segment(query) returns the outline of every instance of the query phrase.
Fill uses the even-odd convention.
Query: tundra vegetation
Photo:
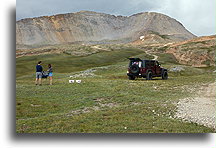
[[[206,133],[215,132],[215,129],[198,124],[194,122],[184,121],[175,117],[176,107],[179,100],[184,98],[193,97],[201,86],[215,82],[215,66],[200,67],[193,67],[189,65],[180,64],[178,60],[170,53],[166,53],[168,47],[147,47],[129,44],[125,45],[82,45],[66,44],[64,45],[55,45],[47,47],[36,48],[29,50],[17,50],[16,67],[16,132],[19,133]],[[138,57],[144,59],[152,59],[156,54],[161,65],[169,70],[169,80],[163,80],[157,77],[150,81],[141,78],[132,81],[128,80],[126,73],[129,62],[127,58],[132,57]],[[54,85],[50,86],[48,79],[43,79],[42,86],[34,86],[35,72],[35,66],[38,60],[44,61],[42,65],[46,70],[47,64],[52,63],[54,71]],[[69,79],[82,80],[80,84],[76,83],[68,84]],[[183,51],[190,49],[184,47]],[[146,50],[149,51],[147,55]]]

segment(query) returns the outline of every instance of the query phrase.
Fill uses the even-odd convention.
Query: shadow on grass
[[[170,77],[166,80],[161,79],[163,78],[159,77],[154,77],[156,78],[152,78],[152,80],[146,80],[146,78],[136,78],[135,80],[131,80],[129,81],[154,81],[161,80],[165,81],[172,80],[176,79],[174,77]],[[109,79],[113,79],[114,81],[114,79],[125,80],[129,80],[128,78],[128,76],[126,75],[115,76],[113,75],[114,76],[110,76],[106,77]]]
[[[131,81],[144,81],[149,82],[161,80],[159,81],[165,81],[174,80],[174,78],[169,78],[166,80],[161,79],[163,78],[152,78],[152,80],[146,80],[146,78],[139,78]]]

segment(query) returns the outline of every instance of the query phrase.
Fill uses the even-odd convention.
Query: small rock
[[[37,105],[31,104],[32,107],[40,107],[42,105]]]

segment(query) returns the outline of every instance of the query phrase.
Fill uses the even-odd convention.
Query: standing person
[[[39,61],[37,65],[36,66],[36,75],[35,86],[36,84],[37,86],[39,81],[39,85],[42,85],[42,75],[43,67],[41,65],[42,61]]]
[[[50,85],[52,85],[52,83],[53,77],[52,79],[53,75],[53,70],[51,64],[48,64],[48,70],[47,70],[49,74],[48,77],[49,75]]]

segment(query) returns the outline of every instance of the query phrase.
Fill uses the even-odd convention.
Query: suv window
[[[154,67],[155,65],[155,61],[145,61],[145,66],[148,67]]]
[[[133,63],[132,61],[132,65],[138,65],[140,63],[138,61],[134,61]]]
[[[150,67],[150,61],[146,61],[145,63],[146,67]]]
[[[150,64],[151,68],[152,67],[155,65],[155,61],[151,61]]]
[[[143,66],[141,61],[130,61],[129,66],[135,65],[139,65],[137,66],[142,67]]]

